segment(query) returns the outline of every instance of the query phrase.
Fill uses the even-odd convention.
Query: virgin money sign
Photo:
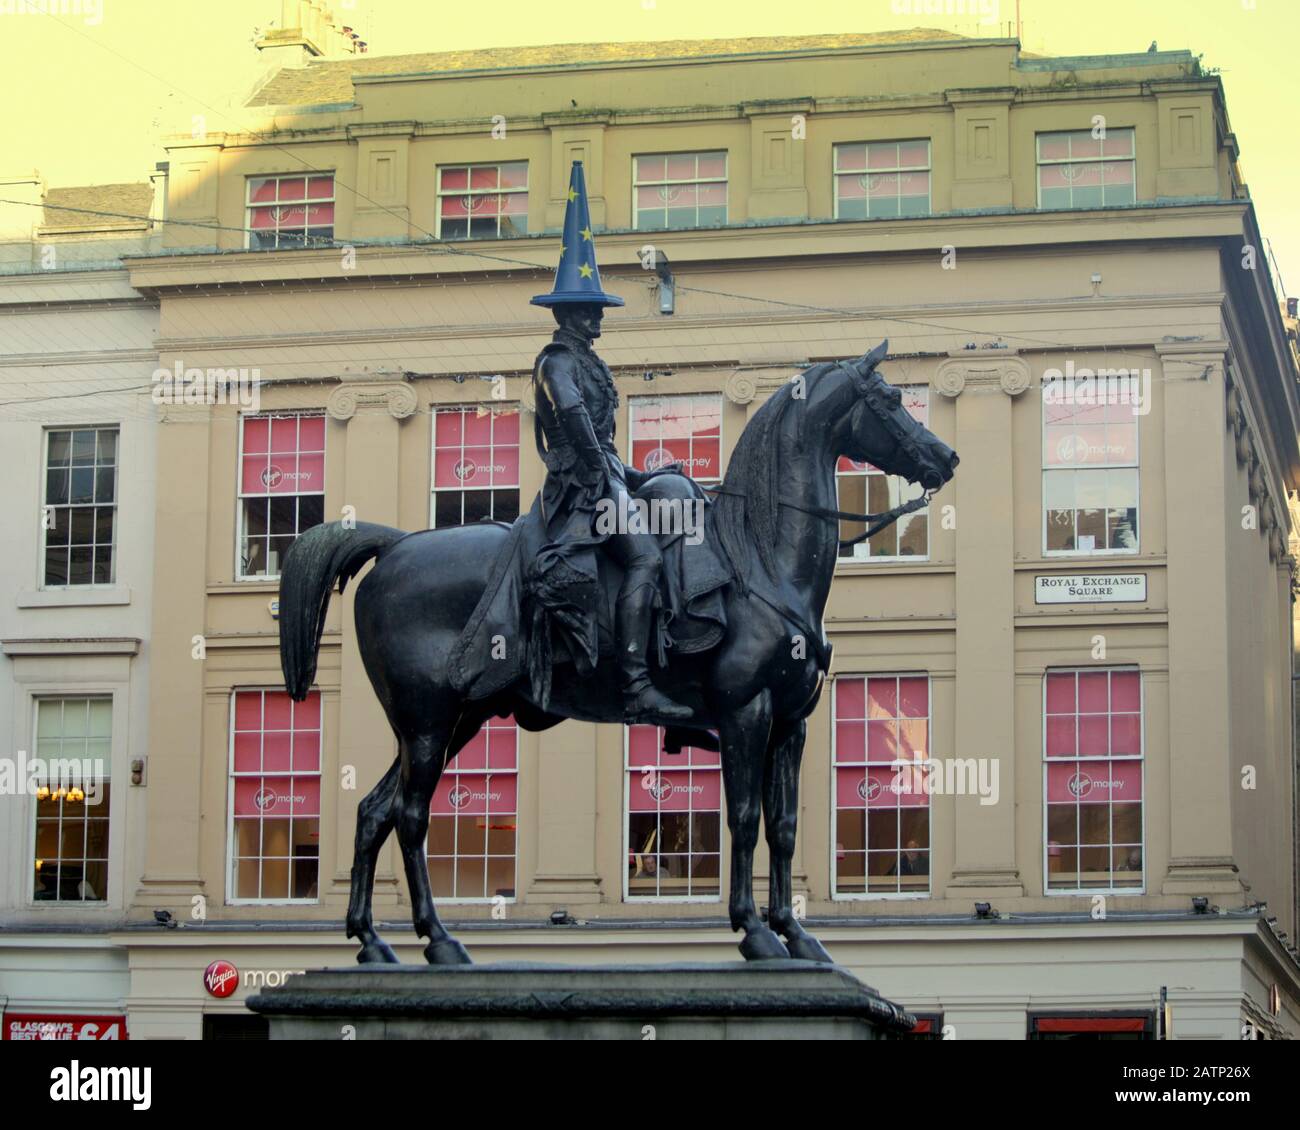
[[[203,975],[204,988],[210,995],[219,998],[225,998],[231,996],[239,986],[239,972],[232,962],[222,959],[218,959],[207,966]]]
[[[1111,802],[1118,803],[1139,802],[1142,798],[1142,766],[1139,760],[1099,761],[1059,762],[1048,765],[1048,802],[1091,804]]]
[[[479,816],[484,815],[515,815],[517,808],[517,778],[513,773],[501,774],[447,773],[440,779],[429,810],[435,815]]]
[[[434,484],[436,488],[479,488],[519,485],[519,449],[515,447],[484,447],[459,450],[439,451],[435,453]]]
[[[711,811],[719,809],[721,800],[719,772],[692,772],[688,770],[658,771],[649,768],[629,777],[629,810],[634,811]]]
[[[29,1041],[38,1040],[124,1040],[128,1038],[125,1016],[119,1015],[66,1015],[5,1012],[0,1030],[0,1039]]]
[[[301,776],[297,777],[269,777],[237,778],[235,786],[235,816],[240,817],[258,816],[271,817],[317,817],[320,811],[320,781],[318,777]]]
[[[675,463],[681,464],[684,472],[693,478],[703,480],[712,480],[720,477],[720,439],[716,437],[706,438],[695,437],[670,440],[636,440],[633,444],[633,466],[647,473],[656,471]]]
[[[929,802],[925,787],[925,770],[922,764],[885,767],[847,767],[838,769],[836,776],[836,802],[838,808],[872,808],[923,807]]]

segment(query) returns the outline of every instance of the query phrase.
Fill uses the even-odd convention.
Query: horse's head
[[[951,479],[959,461],[956,453],[913,417],[903,406],[901,390],[889,384],[876,370],[887,351],[887,341],[857,359],[839,364],[849,372],[856,395],[856,403],[837,430],[837,454],[861,462],[867,462],[887,473],[900,475],[913,483],[919,483],[928,491],[937,489]]]

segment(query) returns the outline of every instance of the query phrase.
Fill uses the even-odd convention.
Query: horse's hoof
[[[791,937],[787,937],[786,944],[790,957],[795,959],[811,961],[828,964],[834,964],[833,959],[819,941],[811,935],[804,933]]]
[[[739,946],[742,956],[748,961],[787,959],[792,956],[778,936],[767,927],[759,927],[748,932]]]
[[[358,964],[400,964],[400,960],[391,947],[381,939],[376,939],[362,947],[357,956]]]
[[[465,947],[455,938],[448,937],[437,941],[431,942],[425,947],[424,954],[426,961],[433,965],[470,965],[472,961]]]

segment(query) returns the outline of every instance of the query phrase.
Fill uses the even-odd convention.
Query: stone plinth
[[[912,1017],[840,968],[810,962],[782,962],[645,965],[561,965],[522,963],[448,967],[376,966],[310,971],[250,998],[248,1007],[269,1018],[271,1039],[841,1039],[864,1040],[894,1038],[912,1028]]]

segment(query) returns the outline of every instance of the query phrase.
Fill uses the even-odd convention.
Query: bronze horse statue
[[[777,391],[754,415],[741,435],[709,514],[735,575],[725,591],[727,629],[719,644],[707,652],[677,657],[653,676],[665,692],[696,710],[690,728],[718,731],[731,851],[729,916],[732,929],[745,931],[740,949],[745,959],[799,958],[830,962],[826,949],[794,918],[790,868],[797,832],[797,790],[808,717],[819,700],[831,656],[821,623],[838,556],[840,519],[891,520],[925,499],[882,515],[847,514],[837,509],[836,466],[842,455],[903,477],[932,493],[952,477],[958,456],[902,408],[901,395],[876,370],[888,343],[854,361],[816,364]],[[488,522],[409,533],[371,523],[317,525],[298,538],[285,560],[280,591],[281,662],[287,689],[300,702],[310,690],[330,592],[378,558],[355,594],[355,622],[363,664],[398,740],[399,757],[359,806],[346,935],[360,940],[359,962],[397,962],[396,955],[374,930],[371,901],[378,851],[394,828],[400,842],[417,935],[430,939],[423,953],[431,964],[469,963],[465,949],[440,923],[433,902],[425,854],[431,799],[444,768],[491,717],[512,715],[528,731],[542,731],[566,719],[621,724],[624,706],[613,664],[602,663],[593,678],[580,680],[560,667],[543,710],[524,678],[477,702],[452,689],[448,659],[485,588],[488,567],[509,536],[509,526]],[[751,886],[761,813],[770,850],[770,906],[766,925],[756,907]]]

